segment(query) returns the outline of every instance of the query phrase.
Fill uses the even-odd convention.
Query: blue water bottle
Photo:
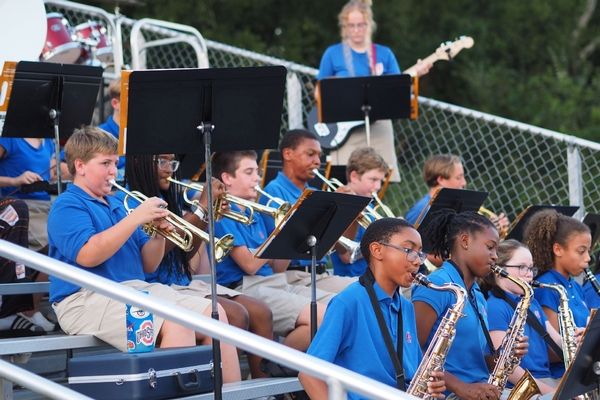
[[[127,339],[127,348],[128,352],[132,353],[149,352],[153,351],[155,342],[154,331],[154,323],[152,313],[143,310],[136,306],[126,305],[126,317]],[[148,294],[147,290],[141,292]]]

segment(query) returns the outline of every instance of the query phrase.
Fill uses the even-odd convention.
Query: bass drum
[[[81,57],[81,43],[73,41],[70,26],[67,20],[59,13],[47,13],[47,29],[46,40],[39,60],[43,61],[61,63],[74,63]]]
[[[96,21],[89,21],[76,26],[75,29],[77,40],[83,44],[81,55],[81,63],[89,64],[93,64],[92,50],[92,46],[96,46],[96,54],[95,59],[99,60],[102,64],[111,63],[114,61],[112,44],[106,33],[106,28]]]

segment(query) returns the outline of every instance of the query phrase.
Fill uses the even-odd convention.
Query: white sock
[[[0,319],[0,330],[7,330],[11,328],[12,324],[16,318],[18,316],[14,315],[13,315]]]

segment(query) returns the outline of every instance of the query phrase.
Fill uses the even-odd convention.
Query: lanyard
[[[486,338],[487,343],[491,353],[495,355],[496,354],[496,350],[494,346],[488,329],[483,318],[483,317],[479,311],[478,303],[476,297],[472,293],[472,288],[468,292],[468,296],[472,306],[474,308],[480,323],[481,327]],[[464,277],[462,272],[456,264],[451,260],[446,261],[451,264],[457,271],[463,281],[463,285],[466,289],[466,285],[464,282]]]
[[[403,358],[403,344],[402,339],[403,335],[402,318],[401,310],[399,310],[398,317],[398,326],[397,349],[395,352],[394,348],[389,330],[385,322],[381,308],[377,299],[373,285],[375,280],[372,272],[370,268],[367,268],[364,274],[359,279],[360,284],[364,286],[367,291],[379,325],[380,330],[383,336],[385,344],[394,367],[398,389],[405,391],[406,389],[404,372],[401,361]]]

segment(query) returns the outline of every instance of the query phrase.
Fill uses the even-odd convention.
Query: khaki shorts
[[[263,301],[268,304],[272,311],[274,331],[277,335],[285,336],[296,327],[297,320],[300,313],[310,302],[310,288],[306,288],[299,286],[294,286],[287,283],[286,278],[284,274],[277,273],[271,276],[244,276],[242,285],[236,288],[246,295],[250,296]],[[321,290],[317,290],[317,301],[323,303],[328,302],[335,294],[326,292]]]
[[[126,340],[126,304],[83,288],[59,302],[52,305],[62,329],[69,335],[82,334],[90,334],[95,336],[122,351],[127,351]],[[194,296],[186,296],[167,286],[156,283],[152,284],[137,280],[121,282],[121,284],[140,290],[146,291],[151,295],[162,299],[173,304],[179,304],[186,308],[201,314],[211,305],[211,300]],[[162,317],[154,315],[154,331],[156,339],[164,320]]]
[[[29,248],[34,251],[38,251],[45,247],[48,243],[47,225],[49,210],[50,212],[51,205],[51,201],[35,200],[24,200],[28,206],[29,212],[29,230],[28,234]]]
[[[384,159],[390,168],[393,168],[392,175],[389,182],[400,182],[400,178],[394,141],[394,132],[391,120],[380,120],[371,124],[370,131],[370,144]],[[330,151],[333,165],[346,165],[351,154],[355,149],[367,146],[366,137],[366,131],[365,126],[353,129],[345,143],[339,149]]]
[[[316,274],[317,286],[316,288],[332,294],[338,294],[349,285],[357,281],[358,277],[346,277],[324,274]],[[287,283],[294,286],[305,287],[310,294],[311,280],[311,273],[302,271],[290,270],[285,272]],[[334,296],[323,298],[323,302],[328,303]]]
[[[186,295],[203,297],[207,297],[212,295],[211,290],[211,285],[201,280],[192,280],[188,286],[182,286],[174,284],[171,284],[170,287],[182,294]],[[232,298],[242,294],[242,293],[217,284],[216,286],[217,296],[226,296]]]

